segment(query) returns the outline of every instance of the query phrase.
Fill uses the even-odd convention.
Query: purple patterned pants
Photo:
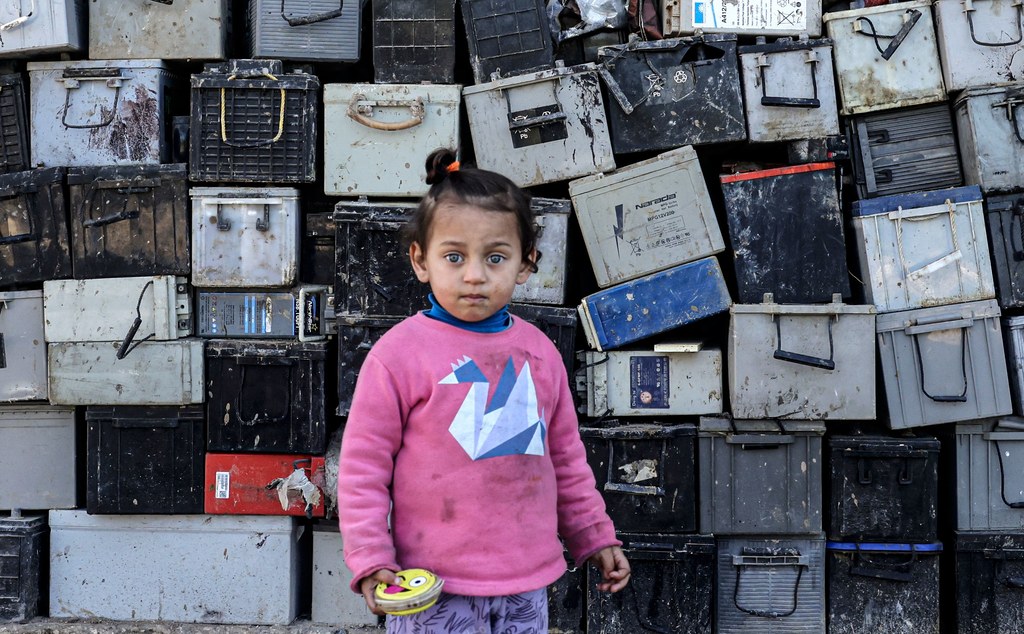
[[[420,613],[406,616],[388,616],[386,620],[387,634],[548,634],[548,600],[546,587],[534,591],[513,595],[490,597],[473,597],[442,593],[436,604]]]

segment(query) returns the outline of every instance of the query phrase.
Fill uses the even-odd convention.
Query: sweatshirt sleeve
[[[405,407],[391,372],[371,352],[361,367],[350,410],[344,429],[339,463],[338,492],[339,523],[342,536],[344,560],[353,577],[349,587],[356,593],[360,592],[359,583],[361,579],[380,569],[400,570],[388,524],[391,501],[391,488],[395,458],[401,443]]]
[[[558,521],[559,533],[566,543],[570,554],[579,566],[592,555],[605,547],[622,544],[616,537],[613,524],[607,513],[603,498],[597,490],[595,478],[587,461],[585,449],[580,436],[574,402],[569,389],[567,378],[562,368],[557,402],[549,426],[549,446],[557,480],[558,498]]]

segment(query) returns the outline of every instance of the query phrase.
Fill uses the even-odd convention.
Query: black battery
[[[0,266],[4,274],[0,277],[0,287],[72,277],[72,269],[64,189],[65,168],[55,167],[0,175]]]
[[[326,447],[325,377],[326,341],[300,342],[288,340],[235,340],[216,339],[209,341],[206,347],[207,415],[209,423],[207,449],[212,452],[237,453],[296,453],[322,455]]]
[[[91,514],[202,514],[204,508],[203,497],[206,424],[205,412],[201,405],[184,406],[87,406],[85,414],[87,429],[87,512]]]
[[[23,516],[16,514],[0,517],[0,623],[30,620],[38,614],[42,574],[44,569],[43,548],[47,528],[46,517],[41,515]]]

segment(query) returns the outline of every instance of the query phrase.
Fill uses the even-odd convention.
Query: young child
[[[432,308],[405,319],[380,338],[361,367],[343,437],[339,469],[338,502],[345,560],[353,575],[352,590],[362,593],[371,612],[382,614],[372,595],[377,582],[394,583],[396,570],[426,568],[444,580],[444,592],[436,604],[419,614],[387,617],[387,631],[392,634],[547,633],[547,590],[566,570],[560,534],[578,566],[589,559],[602,572],[601,591],[616,592],[626,586],[631,572],[587,463],[563,360],[551,341],[534,326],[507,313],[513,290],[536,270],[536,232],[528,196],[506,177],[486,170],[460,169],[451,150],[438,150],[427,159],[429,189],[404,232],[415,276],[430,287]]]

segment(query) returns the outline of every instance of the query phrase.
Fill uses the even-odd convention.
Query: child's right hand
[[[374,593],[376,586],[380,583],[392,584],[397,582],[397,577],[394,571],[386,569],[379,569],[371,575],[364,577],[360,582],[360,588],[368,607],[372,613],[379,615],[385,615],[385,612],[378,607],[374,597]]]

